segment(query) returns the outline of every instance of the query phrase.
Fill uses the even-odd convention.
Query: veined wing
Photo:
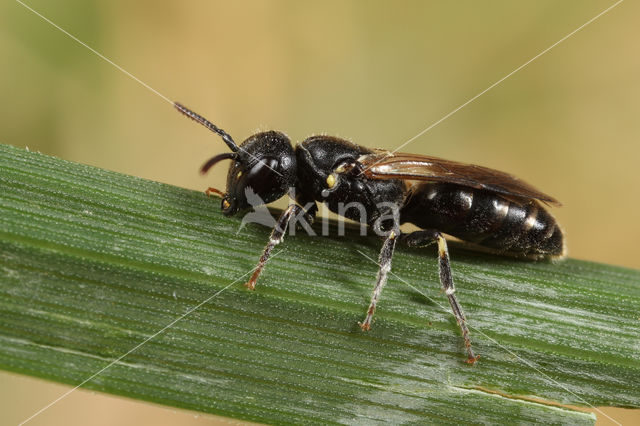
[[[362,167],[363,173],[367,178],[380,180],[391,179],[397,179],[453,183],[458,185],[490,191],[521,199],[534,199],[556,205],[561,205],[556,199],[543,193],[527,183],[512,175],[496,170],[476,165],[461,163],[431,156],[401,153],[390,153],[386,151],[376,151],[375,153],[362,156],[358,160]]]

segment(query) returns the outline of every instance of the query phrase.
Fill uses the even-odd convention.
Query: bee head
[[[226,192],[219,191],[222,196],[221,206],[223,214],[230,216],[254,206],[270,203],[284,196],[292,186],[296,185],[296,159],[294,150],[288,137],[281,132],[271,131],[254,134],[238,146],[233,140],[231,136],[204,118],[178,103],[174,103],[176,109],[188,117],[200,123],[215,133],[220,135],[231,151],[217,155],[208,160],[201,168],[201,173],[206,174],[211,167],[221,161],[226,159],[233,160],[228,170]]]

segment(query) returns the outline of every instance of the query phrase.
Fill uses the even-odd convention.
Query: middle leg
[[[391,262],[396,242],[398,236],[397,231],[392,230],[383,244],[379,257],[378,263],[380,268],[377,277],[377,279],[365,320],[359,324],[362,330],[365,331],[370,330],[371,326],[371,322],[376,308],[377,302],[380,296],[382,290],[387,280],[387,275],[391,268]]]

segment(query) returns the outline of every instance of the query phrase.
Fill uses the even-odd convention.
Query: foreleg
[[[259,260],[258,264],[252,275],[250,280],[245,284],[250,290],[254,289],[257,281],[264,267],[270,256],[271,252],[276,245],[282,242],[289,222],[292,217],[294,217],[304,210],[296,204],[290,204],[283,212],[280,216],[274,229],[272,230],[269,241],[266,246],[262,255]]]

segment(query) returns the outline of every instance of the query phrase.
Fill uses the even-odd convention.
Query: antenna
[[[234,159],[238,156],[234,153],[223,153],[215,156],[211,158],[202,166],[200,171],[202,175],[206,174],[211,167],[220,161],[228,159]]]
[[[221,136],[224,141],[233,152],[237,152],[239,148],[230,135],[223,130],[219,128],[208,120],[200,115],[192,111],[183,105],[177,102],[174,102],[174,107],[180,112],[189,118],[201,124],[213,132]]]

